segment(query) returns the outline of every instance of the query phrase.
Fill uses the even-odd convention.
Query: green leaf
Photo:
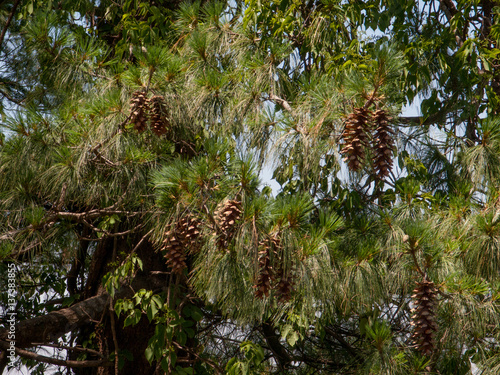
[[[282,328],[281,335],[284,340],[286,338],[291,330],[293,329],[293,326],[291,324],[287,324]]]
[[[141,314],[141,310],[137,309],[134,309],[127,317],[124,322],[124,327],[126,327],[130,325],[135,325],[140,321],[142,313]]]
[[[154,302],[153,304],[152,302],[148,307],[147,310],[147,316],[149,321],[151,322],[154,318],[156,315],[158,311],[158,309]]]
[[[153,362],[154,358],[154,354],[153,350],[151,346],[148,346],[145,351],[145,356],[149,363],[151,364]]]
[[[164,372],[165,371],[167,374],[169,371],[169,358],[167,357],[163,357],[161,361],[161,366]]]
[[[292,332],[287,336],[287,341],[289,345],[293,347],[299,339],[299,335],[296,331]]]
[[[185,332],[183,331],[179,331],[177,334],[177,339],[179,344],[181,345],[185,345],[187,341],[187,336]]]

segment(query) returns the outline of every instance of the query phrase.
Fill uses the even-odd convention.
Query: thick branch
[[[23,348],[30,347],[56,341],[65,334],[81,327],[90,322],[100,320],[104,310],[108,308],[110,295],[104,292],[103,294],[86,299],[70,307],[49,313],[43,316],[37,317],[19,322],[16,326],[16,347]],[[158,290],[164,286],[164,279],[161,275],[155,276],[146,273],[138,276],[132,281],[131,285],[123,285],[115,294],[114,299],[129,298],[134,294],[134,290],[143,289]],[[7,341],[8,329],[4,328],[0,328],[0,340]]]
[[[283,346],[280,341],[280,337],[275,331],[274,327],[269,322],[264,322],[261,327],[262,327],[262,332],[264,336],[269,347],[275,356],[281,368],[283,369],[287,368],[292,361],[292,359],[289,354]]]
[[[439,0],[440,6],[440,7],[443,11],[448,21],[450,22],[454,16],[458,13],[458,11],[455,5],[452,0]],[[453,30],[455,34],[455,38],[459,47],[462,47],[463,43],[463,41],[462,36],[458,33],[457,29]],[[466,32],[464,32],[464,35],[466,35]]]
[[[325,327],[325,332],[326,332],[331,335],[334,339],[338,341],[342,347],[348,351],[350,355],[354,357],[357,361],[361,361],[362,363],[362,357],[361,359],[360,353],[347,342],[342,336],[342,335],[335,331],[333,328],[329,327]]]
[[[103,367],[110,366],[113,364],[108,360],[104,359],[100,360],[85,360],[81,361],[69,360],[63,360],[55,358],[40,355],[34,352],[29,351],[17,348],[15,348],[15,353],[21,357],[34,360],[40,362],[52,364],[67,367],[74,368]],[[9,349],[9,342],[0,341],[0,348],[5,350]]]
[[[426,126],[441,123],[445,120],[445,116],[442,112],[438,112],[434,114],[426,117],[420,116],[401,116],[396,119],[401,124],[415,126],[421,125],[422,126]]]
[[[449,22],[454,16],[455,16],[458,11],[456,7],[451,0],[439,0],[440,4],[440,6],[444,12]]]
[[[46,315],[22,321],[16,325],[16,347],[31,347],[35,343],[41,343],[52,342],[66,334],[93,320],[98,320],[107,305],[108,298],[111,298],[105,293],[99,296],[93,297],[78,303],[71,307],[52,312]],[[0,340],[6,341],[8,331],[4,328],[0,330]]]
[[[7,351],[5,350],[4,350],[0,352],[0,374],[3,374],[6,367],[8,363]]]
[[[4,26],[0,35],[0,50],[5,36],[5,35],[10,24],[18,6],[20,2],[20,0],[16,0],[14,3],[13,8],[9,16],[5,25]]]

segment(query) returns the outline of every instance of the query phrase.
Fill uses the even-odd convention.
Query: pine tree
[[[468,374],[475,365],[484,374],[500,373],[499,234],[500,130],[498,116],[498,21],[494,2],[423,1],[418,5],[404,1],[358,2],[333,1],[279,2],[250,0],[246,2],[84,1],[39,2],[11,0],[0,3],[0,91],[2,136],[0,142],[0,246],[1,273],[0,370],[10,367],[8,307],[16,311],[14,366],[28,365],[30,374],[61,372],[80,374],[228,374],[256,373],[297,374]],[[420,106],[421,117],[406,117],[403,108],[408,102]],[[270,173],[281,188],[273,191],[262,178]]]

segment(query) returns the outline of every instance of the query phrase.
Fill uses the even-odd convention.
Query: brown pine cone
[[[188,214],[178,222],[177,226],[179,234],[183,237],[183,243],[186,249],[188,249],[192,253],[197,253],[200,249],[200,230],[201,224],[200,220],[193,216]]]
[[[134,124],[134,129],[140,133],[146,129],[148,117],[147,114],[147,100],[146,93],[142,91],[137,91],[133,93],[131,100],[131,123]]]
[[[149,108],[151,130],[158,136],[160,136],[168,132],[170,125],[167,119],[167,113],[164,101],[164,96],[156,95],[152,97],[148,100]]]
[[[187,266],[186,259],[188,252],[194,253],[198,252],[201,246],[200,241],[200,221],[191,214],[187,214],[170,227],[173,228],[165,233],[165,239],[163,242],[162,250],[169,266],[171,267],[172,272],[181,275]]]
[[[390,174],[393,162],[392,157],[394,146],[393,136],[394,132],[390,129],[389,122],[390,120],[384,110],[377,110],[373,115],[373,119],[376,126],[375,135],[372,143],[374,154],[373,163],[377,178],[382,179]]]
[[[431,357],[435,348],[434,335],[438,328],[436,321],[435,310],[437,303],[436,297],[437,289],[434,283],[425,278],[422,282],[416,282],[416,287],[413,292],[412,296],[415,307],[412,311],[412,324],[414,327],[414,331],[412,338],[416,350],[425,355]]]
[[[220,232],[217,241],[218,246],[222,250],[227,249],[228,246],[235,234],[236,228],[236,223],[241,217],[241,202],[234,200],[225,200],[215,212],[215,220],[220,230]]]
[[[365,148],[369,145],[370,127],[369,120],[370,116],[370,112],[362,107],[354,109],[353,113],[349,114],[345,124],[345,128],[342,134],[342,137],[344,141],[344,146],[340,152],[345,155],[344,161],[347,162],[349,168],[353,171],[357,171],[361,169],[365,158]]]
[[[167,260],[167,265],[171,267],[173,273],[181,275],[186,267],[186,257],[184,243],[184,238],[173,230],[165,233],[165,238],[162,249],[164,251],[164,255]]]
[[[276,274],[277,276],[276,268],[272,265],[278,263],[279,251],[281,244],[277,234],[270,236],[259,242],[259,269],[257,277],[256,284],[254,285],[256,297],[262,299],[269,296],[270,291],[273,287],[276,280]]]

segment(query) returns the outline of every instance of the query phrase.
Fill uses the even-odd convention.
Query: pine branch
[[[11,102],[17,105],[21,106],[23,103],[23,101],[22,100],[18,100],[12,97],[6,92],[4,90],[0,90],[0,94],[5,98]]]
[[[342,335],[337,332],[332,328],[328,327],[325,327],[325,332],[329,334],[334,337],[334,339],[338,341],[342,347],[346,349],[349,353],[354,358],[358,361],[362,362],[362,358],[360,353],[343,338]]]
[[[144,225],[140,224],[128,230],[126,230],[122,232],[111,232],[96,227],[87,221],[83,219],[83,224],[94,231],[100,233],[104,234],[103,235],[99,240],[103,240],[103,237],[107,238],[112,237],[116,238],[119,237],[132,233],[139,229]]]
[[[115,209],[116,204],[104,209],[95,209],[90,211],[77,213],[61,211],[50,214],[47,218],[40,223],[36,225],[31,224],[26,227],[20,229],[16,229],[6,232],[0,236],[0,241],[11,240],[22,233],[43,229],[47,229],[51,227],[60,219],[74,220],[73,221],[86,224],[93,229],[100,232],[103,231],[90,225],[87,220],[115,214],[118,215],[125,215],[129,217],[143,214],[146,212],[124,211]],[[121,236],[132,232],[140,227],[139,226],[121,233],[109,233],[108,236]],[[16,258],[26,251],[23,250],[10,255]]]

